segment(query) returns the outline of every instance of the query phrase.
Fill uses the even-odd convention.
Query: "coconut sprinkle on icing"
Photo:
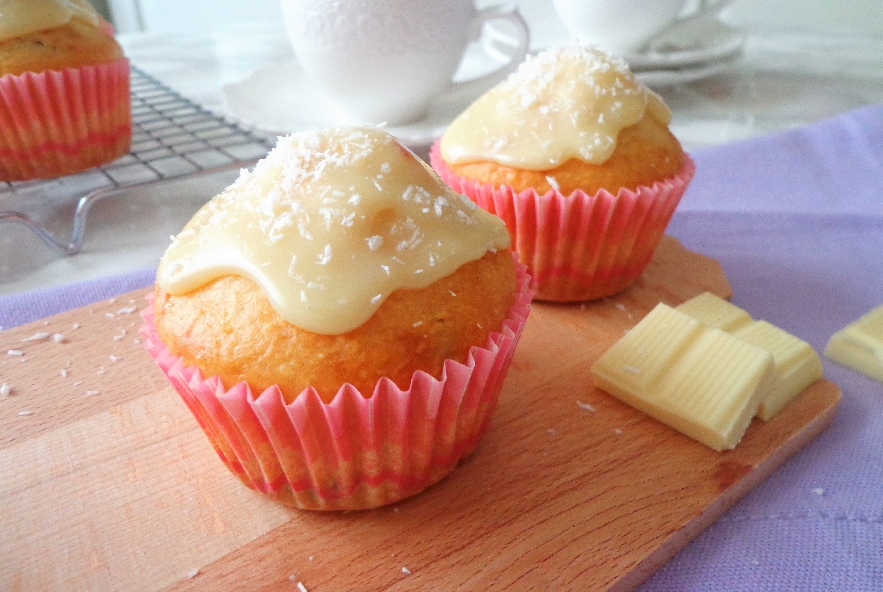
[[[480,161],[490,161],[526,169],[543,170],[554,168],[572,158],[596,164],[605,162],[615,150],[617,136],[622,129],[640,121],[646,113],[666,125],[670,120],[671,114],[658,96],[636,79],[625,60],[591,47],[573,46],[546,50],[528,58],[504,81],[479,98],[450,125],[441,140],[441,156],[450,164]]]
[[[361,325],[396,288],[422,288],[491,251],[509,246],[509,237],[503,223],[445,185],[434,172],[389,134],[376,128],[341,127],[300,133],[278,139],[277,147],[250,172],[245,170],[229,188],[205,205],[176,237],[162,259],[156,279],[161,288],[173,295],[186,293],[222,275],[237,274],[249,277],[261,286],[278,312],[292,324],[319,333],[342,333]]]

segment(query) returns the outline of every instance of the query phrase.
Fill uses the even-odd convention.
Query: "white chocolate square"
[[[848,367],[876,380],[883,382],[883,304],[870,311],[854,322],[832,335],[824,351],[824,357]]]
[[[710,292],[704,292],[677,306],[676,309],[709,326],[729,332],[751,323],[753,319],[747,312],[726,300]]]
[[[659,304],[627,334],[602,355],[592,367],[596,385],[614,396],[716,450],[731,449],[739,442],[774,380],[774,365],[771,353],[718,329],[712,328],[664,304]]]
[[[775,366],[775,382],[767,397],[760,403],[757,416],[764,421],[769,421],[789,402],[807,387],[824,375],[820,358],[808,343],[765,321],[754,321],[746,311],[711,293],[705,292],[675,308],[708,325],[722,329],[747,342],[769,351],[773,357]]]
[[[789,402],[808,386],[823,376],[823,370],[820,358],[808,343],[763,320],[753,322],[736,330],[732,334],[740,339],[769,351],[773,356],[776,377],[774,385],[767,397],[761,402],[757,415],[762,421],[768,421],[774,416]]]

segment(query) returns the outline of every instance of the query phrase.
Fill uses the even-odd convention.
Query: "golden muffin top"
[[[547,50],[529,58],[505,80],[479,98],[453,122],[442,137],[440,148],[443,159],[451,165],[487,161],[528,170],[548,170],[575,158],[594,165],[604,163],[614,152],[620,130],[640,122],[646,115],[666,126],[672,115],[658,96],[635,78],[623,59],[590,47],[574,46]]]
[[[0,40],[10,39],[37,32],[62,26],[68,23],[72,18],[77,17],[99,27],[100,18],[97,12],[87,0],[0,0]]]
[[[508,248],[510,238],[502,221],[451,190],[428,166],[386,132],[377,128],[336,127],[320,131],[307,131],[280,138],[275,148],[249,172],[244,170],[237,181],[199,211],[174,240],[161,260],[156,283],[171,295],[185,294],[221,276],[235,274],[248,277],[261,286],[277,312],[290,323],[315,333],[340,334],[362,325],[395,289],[425,287],[490,251]]]

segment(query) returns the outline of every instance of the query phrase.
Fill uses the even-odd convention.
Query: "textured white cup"
[[[691,13],[681,14],[690,0],[553,0],[554,7],[568,31],[582,43],[592,45],[616,54],[627,54],[639,52],[651,40],[681,20],[695,17],[703,13],[720,10],[728,0],[706,0],[698,3],[690,2]]]
[[[402,124],[422,119],[434,100],[449,92],[470,92],[477,95],[503,78],[524,59],[529,45],[528,27],[515,7],[494,6],[478,11],[470,0],[280,0],[288,36],[301,67],[320,89],[340,106],[352,122]],[[518,41],[509,62],[497,70],[475,79],[454,83],[452,79],[468,45],[480,37],[483,24],[492,20],[509,21],[517,31]]]

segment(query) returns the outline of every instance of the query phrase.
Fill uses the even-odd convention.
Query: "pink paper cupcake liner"
[[[679,201],[695,172],[695,163],[686,154],[682,169],[673,177],[633,191],[623,188],[615,195],[603,189],[591,196],[579,190],[566,196],[553,189],[542,196],[532,189],[517,193],[509,186],[496,186],[460,177],[441,159],[437,140],[430,150],[430,164],[452,189],[467,196],[482,208],[500,217],[505,223],[512,239],[511,248],[516,251],[534,279],[537,299],[562,302],[586,301],[612,295],[626,288],[637,280],[650,260]]]
[[[347,383],[342,386],[331,403],[324,403],[313,388],[304,389],[289,405],[285,403],[278,387],[272,386],[256,396],[246,382],[226,390],[218,377],[204,378],[198,368],[187,366],[160,341],[153,319],[153,297],[148,296],[149,306],[143,311],[145,346],[189,408],[226,466],[247,486],[285,504],[312,510],[368,509],[395,502],[417,493],[447,476],[461,459],[472,453],[487,428],[512,357],[528,315],[532,293],[525,265],[518,264],[518,297],[500,331],[491,334],[483,347],[473,346],[465,364],[447,359],[440,380],[420,370],[414,374],[407,390],[401,390],[387,377],[380,380],[369,398]]]
[[[113,37],[115,34],[115,28],[113,24],[106,20],[102,17],[99,17],[99,25],[102,31],[107,35]]]
[[[0,180],[9,181],[56,177],[76,172],[108,162],[128,152],[132,134],[129,62],[125,57],[114,62],[98,65],[0,77]]]

